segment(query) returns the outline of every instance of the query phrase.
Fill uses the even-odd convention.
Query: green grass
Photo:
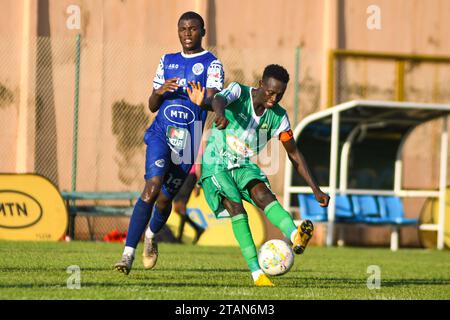
[[[277,286],[273,288],[255,288],[248,270],[238,248],[204,247],[185,245],[159,244],[160,255],[156,269],[148,271],[143,270],[140,256],[143,244],[140,245],[134,267],[129,277],[112,270],[112,266],[120,257],[123,246],[119,244],[84,242],[57,243],[0,241],[0,299],[180,299],[224,300],[239,299],[275,299],[292,300],[315,299],[450,299],[450,252],[413,249],[402,249],[395,253],[385,249],[363,248],[331,248],[309,247],[303,256],[298,256],[291,271],[284,276],[271,278]],[[367,271],[369,265],[379,265],[381,272],[381,289],[368,290],[367,281],[370,275]],[[78,265],[81,269],[81,289],[68,289],[66,284],[69,277],[67,266]]]

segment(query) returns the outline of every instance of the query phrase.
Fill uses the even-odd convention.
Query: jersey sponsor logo
[[[156,161],[155,160],[155,165],[158,167],[163,168],[165,164],[165,160],[164,159],[160,159]]]
[[[229,148],[235,152],[237,154],[243,157],[252,157],[254,153],[252,149],[245,143],[241,141],[236,137],[231,135],[227,135],[226,138],[226,142]]]
[[[204,67],[202,63],[196,63],[192,68],[192,72],[196,75],[200,75],[204,71]]]
[[[195,115],[193,111],[186,107],[182,105],[177,104],[173,104],[168,106],[167,106],[164,111],[164,115],[167,120],[173,123],[180,125],[188,125],[194,122],[195,120]]]
[[[185,148],[187,139],[189,134],[187,130],[183,128],[179,128],[172,126],[168,126],[166,135],[170,144],[177,149],[180,150]]]
[[[179,65],[177,64],[169,64],[167,67],[167,69],[171,70],[175,70],[179,68]]]

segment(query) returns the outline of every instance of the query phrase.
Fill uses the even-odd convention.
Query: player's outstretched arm
[[[188,86],[187,91],[188,95],[191,101],[195,104],[199,106],[203,105],[205,88],[201,86],[202,85],[198,82],[196,83],[192,81],[188,83],[190,84],[192,88],[191,90]]]
[[[179,86],[177,82],[180,78],[172,78],[167,80],[166,80],[162,86],[157,89],[154,89],[150,97],[149,98],[149,103],[148,101],[150,111],[153,113],[159,110],[160,107],[164,99],[163,95],[167,92],[175,92],[178,88]]]
[[[227,118],[225,116],[225,109],[228,103],[226,99],[223,97],[219,95],[215,95],[211,102],[212,108],[216,115],[215,124],[217,128],[217,129],[222,130],[226,128],[228,126],[229,122]]]
[[[322,207],[327,207],[330,199],[328,195],[321,191],[316,181],[310,171],[305,159],[297,147],[294,138],[282,142],[283,145],[287,153],[289,158],[297,172],[305,179],[307,183],[312,189],[316,199]]]
[[[225,116],[225,108],[227,104],[227,100],[219,95],[213,95],[211,102],[211,109],[215,112],[216,116],[215,122],[217,129],[221,130],[226,128],[229,122]],[[189,82],[192,88],[193,89],[187,88],[188,95],[191,101],[196,104],[200,106],[205,104],[205,100],[207,100],[210,98],[204,99],[204,88],[202,88],[200,83]]]

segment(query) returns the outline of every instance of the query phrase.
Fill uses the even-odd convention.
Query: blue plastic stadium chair
[[[371,224],[385,224],[389,223],[389,221],[382,210],[380,208],[378,204],[375,196],[367,195],[355,195],[351,197],[354,210],[356,216],[355,221],[359,222]]]
[[[315,198],[313,194],[299,194],[298,196],[300,208],[300,215],[302,220],[308,219],[312,221],[319,222],[323,222],[327,221],[327,210],[325,207],[321,207]]]
[[[413,225],[418,224],[418,219],[405,218],[404,209],[402,201],[399,197],[393,196],[378,196],[377,199],[380,207],[385,215],[387,220],[392,224],[405,225]]]
[[[335,200],[335,205],[336,209],[335,214],[336,220],[342,222],[351,222],[355,221],[354,218],[356,217],[353,211],[352,204],[350,199],[349,196],[345,195],[336,195]]]

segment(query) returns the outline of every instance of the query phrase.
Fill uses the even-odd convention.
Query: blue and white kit
[[[222,90],[224,82],[224,73],[222,64],[213,54],[207,51],[189,55],[180,53],[162,55],[153,83],[153,88],[158,89],[170,78],[179,78],[178,83],[180,87],[174,92],[166,92],[163,96],[163,102],[154,121],[146,131],[144,140],[147,146],[146,155],[146,168],[145,179],[147,180],[155,176],[164,176],[162,191],[170,198],[173,198],[185,180],[195,160],[199,148],[204,125],[207,115],[207,111],[202,109],[190,101],[186,90],[192,81],[200,83],[203,88]]]

